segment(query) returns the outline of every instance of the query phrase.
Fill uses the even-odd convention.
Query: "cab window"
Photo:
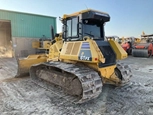
[[[73,17],[75,18],[72,18],[68,20],[67,21],[67,37],[78,37],[78,25],[77,27],[78,23],[78,17]]]

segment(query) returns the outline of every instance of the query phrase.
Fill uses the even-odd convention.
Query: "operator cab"
[[[63,37],[65,40],[66,41],[79,40],[83,40],[84,35],[85,36],[89,36],[94,39],[103,39],[104,41],[104,26],[105,22],[109,21],[110,19],[110,18],[109,14],[93,10],[89,9],[88,10],[84,10],[70,15],[64,15],[62,20],[63,26]]]
[[[105,58],[105,63],[99,63],[99,67],[105,67],[116,64],[116,55],[109,43],[106,41],[105,40],[104,26],[106,21],[107,23],[110,19],[110,18],[109,14],[102,12],[89,9],[90,10],[84,10],[80,12],[75,13],[70,15],[64,15],[62,20],[63,26],[63,37],[65,41],[83,41],[85,36],[89,36],[90,38],[94,39],[94,40],[98,46]]]

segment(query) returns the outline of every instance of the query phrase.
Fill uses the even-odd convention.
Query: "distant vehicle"
[[[153,55],[153,34],[145,35],[144,32],[142,36],[141,34],[141,42],[136,44],[133,48],[132,51],[132,56],[137,57],[149,57]]]

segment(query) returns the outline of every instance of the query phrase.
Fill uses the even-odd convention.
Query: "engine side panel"
[[[96,51],[95,47],[93,45],[92,41],[77,41],[73,42],[65,42],[63,45],[60,55],[60,59],[66,60],[86,62],[93,63],[98,63],[98,53]]]

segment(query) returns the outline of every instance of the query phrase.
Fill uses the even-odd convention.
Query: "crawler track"
[[[33,65],[30,70],[30,75],[33,81],[34,82],[38,85],[54,93],[58,96],[63,98],[68,101],[75,103],[82,103],[93,99],[99,96],[99,95],[102,91],[102,83],[101,78],[96,71],[87,67],[78,65],[64,63],[62,62],[46,62],[48,63],[36,64],[38,65]],[[61,70],[62,74],[66,73],[64,72],[71,74],[68,76],[73,75],[72,78],[73,80],[75,75],[75,78],[79,79],[79,80],[81,84],[82,91],[81,95],[77,96],[68,95],[73,91],[71,91],[67,93],[59,86],[56,83],[54,84],[51,79],[55,79],[53,78],[53,74],[49,75],[50,74],[44,76],[48,79],[41,79],[44,77],[38,77],[37,70],[40,70],[45,72],[43,73],[47,73],[47,71],[53,72],[52,68],[57,68]],[[131,74],[131,70],[129,66],[124,64],[124,63],[117,62],[117,67],[120,71],[123,79],[121,80],[123,81],[122,84],[124,84],[128,82],[130,77],[132,76]],[[67,76],[63,77],[61,81],[62,81],[67,78],[68,74]],[[58,76],[59,74],[58,74],[54,76]],[[76,90],[78,89],[73,89]]]
[[[87,67],[78,65],[64,63],[62,62],[49,62],[41,64],[32,66],[30,70],[30,75],[33,81],[37,84],[53,92],[56,92],[57,95],[64,98],[69,101],[76,103],[82,103],[88,101],[97,97],[98,97],[102,90],[102,83],[101,78],[96,71]],[[36,72],[38,69],[42,68],[42,71],[45,68],[52,72],[52,68],[51,70],[50,67],[53,68],[57,68],[61,70],[64,72],[75,75],[79,80],[82,86],[82,95],[78,96],[73,96],[65,94],[65,90],[64,92],[59,86],[54,85],[47,81],[42,79],[39,77],[37,77]],[[49,79],[53,79],[53,77],[51,76],[49,76]],[[63,77],[63,79],[66,79],[64,76]],[[58,74],[57,75],[58,77]]]
[[[129,81],[129,80],[132,76],[132,72],[130,67],[126,64],[122,62],[118,61],[117,63],[117,67],[121,73],[122,77],[122,85],[123,85]]]

